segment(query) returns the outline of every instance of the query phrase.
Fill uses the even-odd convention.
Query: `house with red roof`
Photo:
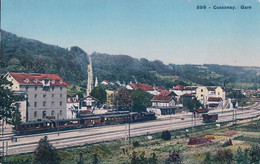
[[[137,83],[139,84],[131,83],[127,85],[126,88],[126,89],[131,90],[137,90],[139,89],[147,92],[153,95],[158,95],[158,93],[153,87],[148,84],[141,84]]]
[[[162,86],[155,86],[154,89],[155,90],[160,93],[161,92],[165,90],[166,90],[166,88]]]
[[[106,80],[103,80],[101,83],[101,85],[109,85],[110,82]]]
[[[96,98],[90,95],[86,97],[84,97],[84,98],[80,100],[80,109],[81,113],[83,111],[89,111],[93,112],[97,106],[97,104],[99,100]]]
[[[176,97],[175,99],[176,94],[172,91],[163,91],[158,95],[154,96],[152,100],[151,99],[152,105],[152,106],[148,108],[147,109],[148,112],[153,112],[157,115],[162,115],[175,114],[176,106]]]
[[[23,102],[18,102],[18,109],[20,110],[22,119],[23,122],[32,121],[37,121],[44,120],[48,118],[55,118],[59,117],[59,119],[67,119],[66,103],[67,105],[67,89],[68,83],[61,77],[57,74],[51,74],[29,73],[7,73],[5,76],[7,80],[13,83],[10,89],[17,92],[22,93],[26,95],[26,100]]]

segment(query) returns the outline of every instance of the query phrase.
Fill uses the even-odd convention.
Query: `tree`
[[[235,159],[237,163],[237,164],[241,164],[244,163],[244,157],[243,152],[241,148],[242,147],[238,147],[235,157]]]
[[[41,138],[38,144],[38,147],[34,150],[35,160],[41,164],[57,164],[61,160],[55,148],[49,142],[47,136],[43,137],[45,138]]]
[[[133,112],[145,112],[147,107],[152,105],[151,102],[151,100],[153,96],[150,94],[144,91],[137,89],[139,90],[134,90],[131,94],[132,106]]]
[[[251,163],[259,163],[260,159],[260,147],[258,145],[254,144],[255,145],[251,145],[250,151]]]
[[[16,102],[21,101],[24,99],[24,95],[18,95],[13,92],[10,88],[13,84],[7,80],[6,79],[5,77],[1,76],[0,79],[0,117],[2,118],[3,122],[14,124],[21,122],[20,121],[19,115],[20,116],[18,109],[15,105]]]
[[[203,107],[201,103],[196,99],[198,98],[185,98],[184,100],[183,98],[183,103],[184,107],[185,107],[191,112],[195,111],[193,110],[195,109],[199,109],[197,108]]]
[[[90,95],[98,99],[99,101],[98,100],[98,105],[100,105],[106,103],[107,98],[107,94],[105,89],[101,86],[97,86],[99,87],[94,87],[91,92]]]
[[[95,152],[93,155],[93,164],[98,164],[99,160],[98,161],[98,156]]]
[[[131,100],[130,93],[126,90],[128,89],[122,88],[121,87],[115,95],[114,105],[118,107],[120,109],[129,109],[129,107],[131,104]]]

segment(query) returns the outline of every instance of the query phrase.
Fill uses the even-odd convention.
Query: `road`
[[[114,125],[94,127],[88,128],[69,130],[65,131],[61,131],[59,136],[57,132],[53,132],[37,134],[25,135],[19,136],[15,136],[19,140],[16,142],[11,142],[11,137],[15,134],[11,133],[8,133],[0,138],[0,143],[1,145],[0,150],[2,150],[2,141],[8,142],[8,147],[7,154],[10,155],[25,153],[33,152],[35,149],[40,139],[41,138],[46,135],[50,141],[56,149],[77,146],[88,144],[121,139],[125,138],[127,132],[129,131],[125,129],[129,126],[125,124],[117,124],[119,125]],[[143,122],[135,123],[131,123],[131,137],[144,135],[161,132],[164,130],[173,130],[186,128],[194,126],[204,125],[201,119],[192,119],[192,115],[189,113],[185,114],[174,115],[166,117],[156,119],[158,120]],[[218,122],[222,122],[231,121],[236,118],[237,119],[242,119],[260,116],[260,103],[258,102],[248,108],[224,111],[218,110],[212,112],[219,114]],[[236,117],[233,118],[233,114],[234,110]],[[6,145],[5,147],[5,154],[6,152]]]

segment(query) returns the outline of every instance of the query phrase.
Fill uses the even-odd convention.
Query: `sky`
[[[146,58],[150,60],[160,60],[167,64],[171,63],[178,64],[220,64],[250,66],[260,66],[260,0],[2,0],[1,28],[16,35],[41,41],[45,43],[57,45],[61,47],[68,48],[72,46],[79,46],[89,54],[96,52],[112,54],[123,54],[138,58]],[[236,6],[235,10],[226,9],[218,10],[213,9],[213,5],[222,6]],[[253,9],[243,10],[239,7],[246,4]],[[197,5],[205,5],[207,9],[198,10]]]

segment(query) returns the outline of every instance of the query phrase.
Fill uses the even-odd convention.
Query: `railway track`
[[[117,139],[121,139],[125,137],[125,126],[121,124],[122,125],[116,125],[109,127],[110,131],[100,132],[105,127],[85,128],[90,130],[84,134],[80,135],[80,133],[83,133],[83,129],[79,131],[77,135],[69,137],[58,138],[54,139],[50,139],[50,141],[57,149],[61,148],[77,146],[81,146],[87,144],[113,140]],[[181,121],[176,120],[172,121],[167,120],[157,121],[162,124],[154,125],[156,121],[152,121],[144,123],[137,123],[131,124],[131,137],[135,136],[144,135],[148,133],[155,133],[160,132],[163,130],[173,130],[185,128],[192,127],[191,116],[190,118],[186,117],[185,120]],[[36,147],[38,143],[38,139],[33,142],[28,142],[21,144],[14,144],[9,146],[8,150],[8,154],[16,154],[33,152]],[[236,119],[255,117],[256,115],[260,115],[260,110],[242,110],[237,113]],[[233,121],[232,120],[233,113],[219,113],[219,122]],[[198,120],[196,123],[196,126],[203,125],[202,121]],[[27,136],[29,135],[25,136],[26,137],[39,137],[39,135],[35,136],[33,135]],[[57,131],[56,134],[48,134],[48,136],[57,135]],[[69,132],[65,132],[65,133],[61,135],[65,135]],[[44,136],[44,134],[40,134],[40,136]],[[20,139],[24,138],[23,137],[22,135]],[[75,132],[74,130],[70,132]]]

